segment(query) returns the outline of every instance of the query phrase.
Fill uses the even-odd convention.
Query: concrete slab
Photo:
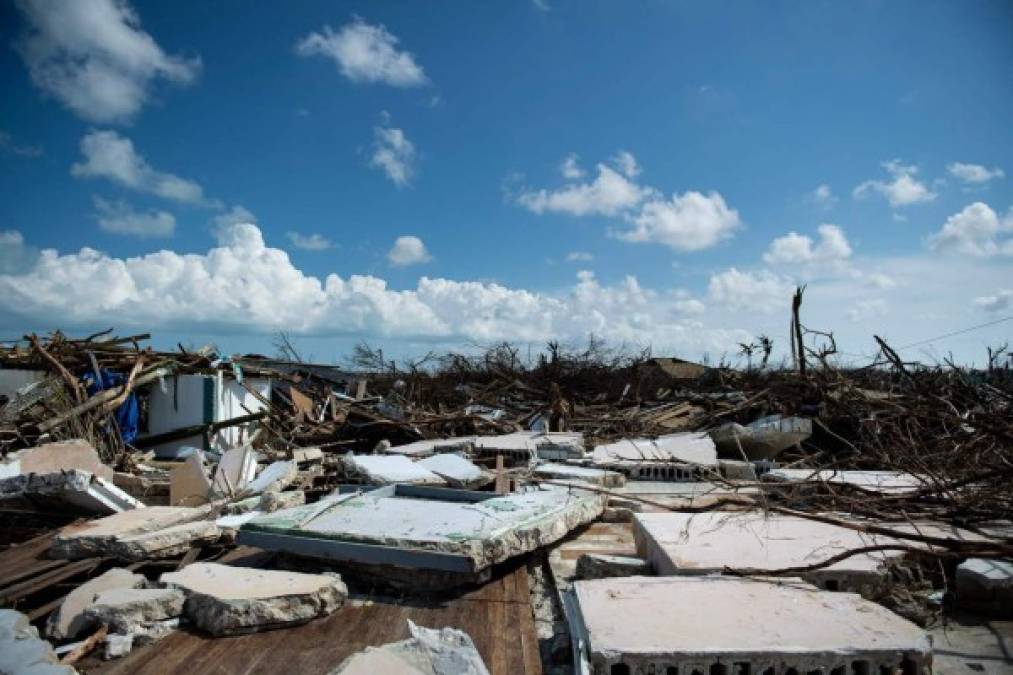
[[[109,626],[113,632],[124,634],[135,632],[154,622],[181,616],[185,597],[183,593],[177,589],[167,588],[141,589],[125,588],[117,588],[100,592],[95,598],[92,605],[84,612],[94,623],[103,623]]]
[[[761,480],[776,483],[789,483],[814,481],[852,485],[866,490],[883,493],[902,493],[913,492],[925,486],[924,480],[910,473],[890,471],[812,470],[808,469],[774,469],[761,476]]]
[[[855,594],[823,592],[799,580],[770,581],[721,577],[629,577],[575,582],[569,604],[573,629],[586,672],[602,675],[613,673],[754,673],[758,675],[802,673],[905,673],[926,675],[931,672],[931,644],[926,633],[912,623]]]
[[[714,442],[705,434],[685,432],[661,436],[655,439],[641,438],[625,439],[612,443],[595,446],[592,455],[592,461],[597,467],[621,470],[629,474],[631,478],[651,480],[699,480],[709,470],[717,467],[717,456]]]
[[[96,628],[95,621],[84,613],[93,603],[97,595],[105,591],[121,588],[141,588],[146,582],[145,576],[120,568],[113,568],[101,575],[87,581],[73,589],[64,599],[62,603],[49,617],[46,630],[48,636],[53,639],[59,641],[77,638],[85,632]]]
[[[535,476],[550,479],[581,481],[605,487],[615,487],[622,486],[626,481],[623,473],[595,468],[555,463],[545,463],[535,467],[532,472]]]
[[[445,485],[446,483],[442,478],[405,456],[395,455],[384,456],[380,455],[356,455],[350,453],[341,458],[347,473],[372,485],[383,485],[395,483],[404,483],[418,485]]]
[[[186,595],[185,613],[194,624],[213,635],[222,635],[271,629],[305,622],[331,613],[342,605],[347,597],[347,589],[337,574],[308,574],[227,566],[214,563],[194,563],[177,572],[162,574],[160,581],[164,585],[184,591]]]
[[[578,559],[576,565],[576,575],[582,579],[597,579],[601,578],[650,575],[651,571],[649,563],[645,560],[639,557],[584,553]]]
[[[633,524],[638,554],[649,560],[654,570],[661,575],[689,575],[720,574],[727,568],[739,569],[776,570],[812,565],[849,550],[862,547],[900,543],[895,539],[801,518],[750,512],[739,513],[708,512],[704,513],[635,513]],[[822,588],[856,592],[868,598],[878,597],[887,579],[886,563],[905,554],[899,551],[878,551],[852,556],[821,569],[801,573],[804,579]],[[945,526],[923,523],[916,525],[921,533],[945,536],[974,536]],[[907,530],[911,526],[895,525],[900,530]]]
[[[350,657],[329,675],[490,675],[470,636],[462,631],[453,628],[433,629],[417,626],[409,620],[410,639],[367,649]]]
[[[462,456],[454,453],[440,453],[418,461],[416,464],[435,474],[452,487],[474,488],[487,484],[492,481],[492,476],[470,461]]]
[[[81,470],[108,481],[113,482],[113,469],[102,462],[96,450],[86,441],[82,439],[48,443],[8,454],[0,463],[0,478],[7,478],[21,474],[38,473],[42,474],[55,473],[74,469]]]
[[[418,458],[431,456],[438,453],[453,452],[466,452],[472,448],[475,436],[459,437],[445,439],[424,440],[402,445],[384,447],[383,452],[390,454],[395,454]]]
[[[933,675],[967,675],[971,674],[1000,675],[1013,675],[1013,621],[996,621],[965,613],[947,616],[947,618],[928,629],[933,641]]]
[[[1006,618],[1013,617],[1013,560],[969,559],[958,566],[956,574],[956,590],[958,603],[963,607],[988,615]]]
[[[241,527],[238,542],[267,548],[281,548],[291,553],[344,560],[366,560],[372,563],[469,573],[483,570],[494,564],[558,540],[571,530],[598,517],[604,508],[604,497],[582,491],[559,490],[533,490],[492,498],[480,493],[461,493],[451,490],[434,491],[446,495],[445,499],[419,499],[368,493],[343,495],[302,507],[275,512],[253,520]],[[468,495],[479,495],[480,501],[471,500]],[[259,535],[276,535],[269,539]]]
[[[52,509],[69,509],[76,512],[92,515],[103,515],[145,507],[144,503],[136,499],[109,481],[79,469],[71,469],[57,472],[21,474],[0,480],[0,499],[23,499],[38,507]]]
[[[119,536],[108,548],[108,553],[122,560],[135,561],[152,558],[167,558],[184,553],[192,547],[214,542],[221,536],[221,531],[213,521],[196,521],[172,526],[152,532],[145,532],[127,536]]]
[[[504,454],[517,461],[532,459],[559,459],[578,458],[584,456],[583,433],[576,432],[520,431],[514,433],[491,436],[478,436],[473,439],[474,452],[486,455]]]
[[[722,456],[731,459],[742,459],[757,460],[772,459],[781,452],[809,438],[812,433],[812,419],[771,415],[756,420],[748,425],[742,425],[732,422],[714,429],[710,434]]]
[[[119,538],[156,531],[172,526],[201,519],[208,515],[208,510],[204,508],[155,506],[127,511],[91,521],[84,526],[62,531],[54,537],[54,542],[50,552],[52,557],[73,559],[107,554],[110,548]]]

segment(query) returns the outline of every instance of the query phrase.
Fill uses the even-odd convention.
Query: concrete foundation
[[[409,620],[410,639],[377,647],[371,647],[346,659],[331,675],[488,675],[488,671],[471,638],[464,632],[451,628],[436,630],[417,626]]]
[[[331,613],[341,606],[347,597],[347,589],[337,574],[303,574],[292,572],[233,567],[212,563],[194,563],[177,572],[163,574],[160,580],[164,585],[182,590],[186,595],[185,614],[196,626],[214,635],[232,634],[271,629],[305,622]]]
[[[776,581],[720,577],[631,577],[576,582],[567,600],[579,672],[600,675],[632,674],[731,675],[871,675],[880,674],[929,675],[932,662],[930,640],[921,629],[878,605],[853,594],[823,592],[797,579]]]
[[[46,632],[49,637],[59,641],[73,639],[96,627],[94,620],[85,613],[99,594],[106,591],[121,588],[141,588],[146,582],[145,576],[120,568],[114,568],[97,577],[85,582],[70,592],[64,599],[62,603],[49,617]]]

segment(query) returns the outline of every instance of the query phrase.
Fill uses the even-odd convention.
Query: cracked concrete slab
[[[153,532],[184,523],[195,521],[207,517],[209,513],[208,508],[198,508],[159,506],[154,506],[141,509],[126,511],[91,521],[83,526],[65,529],[55,536],[50,552],[51,557],[74,559],[108,554],[117,541],[123,538]]]
[[[116,588],[99,593],[85,613],[93,622],[107,624],[115,633],[126,634],[138,632],[154,622],[177,617],[182,614],[185,596],[180,590],[169,588]]]
[[[825,592],[797,579],[766,580],[722,577],[629,577],[575,582],[569,600],[573,630],[587,650],[580,655],[594,673],[618,672],[611,668],[626,666],[625,672],[667,672],[670,667],[681,673],[777,672],[870,673],[886,672],[923,673],[931,672],[931,642],[927,634],[916,625],[855,594]]]
[[[435,474],[446,481],[452,487],[472,488],[487,484],[492,481],[492,476],[464,457],[453,453],[440,453],[418,461],[415,463]]]
[[[76,638],[86,631],[94,629],[96,625],[91,617],[87,616],[85,612],[93,603],[96,597],[102,592],[119,588],[141,588],[146,582],[145,577],[122,568],[113,568],[73,589],[64,599],[60,606],[49,616],[46,631],[48,636],[55,640],[67,640]]]
[[[595,468],[555,463],[545,463],[534,468],[533,472],[535,476],[550,479],[581,481],[605,487],[618,487],[625,484],[625,476],[619,472]]]
[[[399,455],[356,455],[349,453],[342,458],[346,472],[352,476],[374,485],[383,485],[395,483],[404,483],[418,485],[440,486],[447,484],[441,477],[405,456]]]
[[[26,499],[33,504],[41,504],[50,508],[63,508],[90,514],[108,514],[145,507],[144,503],[131,496],[108,480],[79,469],[70,469],[54,472],[21,474],[0,480],[0,499]]]
[[[161,583],[186,593],[185,614],[196,626],[214,635],[222,635],[271,629],[305,622],[330,614],[342,605],[347,597],[347,589],[338,574],[310,574],[229,566],[213,563],[194,563],[177,572],[166,573],[161,576]]]
[[[196,521],[172,526],[154,531],[119,537],[109,546],[108,552],[120,559],[134,561],[150,558],[162,558],[171,557],[185,552],[194,546],[213,542],[220,537],[221,531],[213,521]]]

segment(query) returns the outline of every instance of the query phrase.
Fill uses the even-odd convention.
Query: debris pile
[[[576,352],[553,343],[532,362],[504,343],[479,354],[435,355],[401,366],[360,345],[349,368],[304,362],[285,341],[286,358],[222,354],[212,346],[163,352],[145,346],[148,334],[117,338],[108,332],[79,339],[31,335],[0,350],[0,511],[7,524],[0,545],[0,637],[25,673],[101,669],[106,659],[121,659],[130,672],[176,672],[158,665],[174,652],[191,655],[176,670],[358,672],[413,668],[414,672],[747,673],[929,672],[947,653],[933,654],[930,637],[972,621],[1009,616],[1013,573],[1013,372],[904,363],[884,341],[879,360],[865,368],[834,368],[829,351],[798,350],[795,367],[738,369],[608,350],[598,341]],[[245,633],[243,648],[222,645],[205,657],[202,640]],[[327,654],[312,646],[320,635],[329,635]]]

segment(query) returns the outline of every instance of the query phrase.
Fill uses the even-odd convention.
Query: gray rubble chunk
[[[260,496],[258,510],[268,513],[283,509],[304,505],[305,503],[305,493],[300,490],[296,491],[282,492],[269,491]]]
[[[581,579],[595,579],[615,577],[650,575],[650,565],[646,560],[637,557],[586,553],[578,558],[576,566],[577,576]]]
[[[93,603],[96,596],[102,592],[118,588],[141,588],[145,583],[145,577],[122,568],[114,568],[80,585],[69,593],[58,608],[50,615],[46,630],[48,636],[55,640],[66,640],[75,638],[96,626],[93,621],[84,613]]]
[[[181,591],[169,588],[149,589],[133,589],[119,588],[102,592],[96,597],[92,606],[86,610],[86,615],[96,622],[107,624],[116,633],[124,634],[141,631],[148,623],[177,617],[182,613],[185,596]]]
[[[411,675],[488,675],[488,671],[470,636],[462,631],[453,628],[431,629],[417,626],[409,620],[408,624],[411,635],[409,639],[377,647],[371,647],[348,658],[329,675],[377,675],[381,673],[395,673]]]
[[[53,649],[50,643],[38,637],[38,631],[30,625],[28,617],[14,610],[2,609],[0,613],[0,673],[7,675],[72,675],[77,672],[72,667],[60,665]]]
[[[250,632],[305,622],[331,613],[341,606],[347,597],[347,589],[337,574],[310,574],[229,566],[213,563],[194,563],[180,571],[163,574],[160,580],[163,585],[183,590],[187,597],[185,607],[186,616],[198,627],[214,635]]]

